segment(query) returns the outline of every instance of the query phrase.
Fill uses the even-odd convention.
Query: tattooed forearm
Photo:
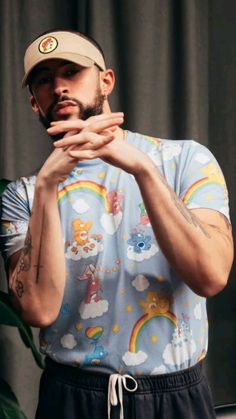
[[[158,175],[163,184],[165,185],[169,192],[172,200],[174,203],[176,207],[185,219],[189,224],[193,224],[194,226],[199,228],[206,237],[211,238],[211,235],[206,230],[196,216],[189,211],[184,204],[181,199],[178,198],[178,197],[169,185],[163,176],[158,172]]]
[[[32,241],[31,236],[30,228],[28,228],[27,234],[25,239],[24,246],[21,253],[15,272],[13,273],[11,281],[9,283],[9,287],[12,293],[16,293],[16,294],[20,299],[23,295],[25,290],[24,285],[21,278],[20,277],[22,271],[26,272],[30,270],[31,266]]]
[[[43,226],[41,232],[41,233],[39,245],[38,257],[37,260],[38,262],[35,266],[34,264],[34,268],[36,268],[36,273],[35,282],[38,283],[39,281],[40,269],[44,268],[42,267],[44,266],[40,264],[41,259],[42,247],[42,236]],[[44,225],[44,212],[42,215],[42,226]]]
[[[27,271],[30,269],[31,265],[31,261],[32,245],[32,241],[30,229],[29,227],[28,230],[25,241],[24,246],[22,250],[22,253],[20,257],[17,269],[17,270],[18,275],[21,271]]]
[[[199,219],[187,209],[183,202],[179,199],[173,191],[170,191],[172,199],[178,209],[184,217],[189,223],[194,225],[194,226],[199,228],[206,237],[211,238],[211,235],[206,230],[203,226]]]
[[[16,269],[15,273],[13,276],[13,283],[14,285],[10,288],[15,288],[16,293],[18,297],[21,297],[24,292],[24,288],[23,283],[20,277],[21,272],[26,272],[30,270],[32,266],[32,251],[33,247],[30,227],[29,226],[27,233],[24,244]],[[34,259],[36,258],[37,263],[32,267],[36,268],[36,273],[30,277],[35,277],[35,282],[38,283],[39,281],[40,270],[43,266],[40,263],[41,258],[42,242],[42,237],[40,238],[39,243],[38,256],[34,255]],[[43,215],[41,221],[43,226]],[[43,235],[41,231],[41,236]],[[36,249],[34,249],[35,254]]]

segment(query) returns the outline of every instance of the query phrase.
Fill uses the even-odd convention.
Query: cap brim
[[[93,60],[87,57],[78,54],[72,53],[66,52],[68,53],[60,53],[55,51],[55,54],[51,53],[48,57],[43,56],[41,60],[37,60],[37,62],[31,66],[31,67],[25,75],[22,81],[22,88],[26,87],[29,83],[30,77],[33,70],[42,62],[54,59],[63,59],[74,63],[79,65],[83,67],[92,67],[95,63]]]

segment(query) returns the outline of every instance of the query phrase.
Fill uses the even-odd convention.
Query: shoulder
[[[32,175],[32,176],[18,178],[17,180],[11,181],[7,184],[2,194],[1,199],[3,203],[9,201],[7,202],[21,201],[21,202],[25,201],[29,201],[33,199],[34,191],[36,180],[36,175]]]

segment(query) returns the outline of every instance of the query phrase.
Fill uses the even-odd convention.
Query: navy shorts
[[[202,362],[197,365],[183,371],[165,375],[134,377],[137,384],[137,390],[133,392],[127,390],[122,386],[123,407],[124,419],[216,419],[213,404],[207,381],[202,371],[203,367]],[[91,372],[85,372],[73,367],[62,365],[47,359],[46,366],[41,378],[39,396],[39,402],[36,414],[36,419],[108,419],[108,395],[109,375]],[[110,419],[120,419],[121,403],[111,407]],[[126,387],[131,390],[135,387],[133,379],[126,378]],[[118,396],[118,382],[115,387]]]

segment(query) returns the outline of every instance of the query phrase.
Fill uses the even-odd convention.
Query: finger
[[[54,135],[58,134],[72,130],[77,130],[79,133],[83,128],[87,131],[101,131],[114,125],[120,125],[123,121],[123,113],[117,112],[118,113],[104,114],[95,116],[88,118],[85,122],[79,119],[75,120],[61,121],[54,121],[51,125],[47,130],[50,135]]]
[[[87,142],[90,143],[99,139],[101,137],[99,136],[105,137],[111,135],[115,136],[114,135],[115,132],[118,126],[117,124],[109,127],[105,126],[105,128],[110,128],[106,130],[107,129],[101,128],[98,132],[86,131],[81,131],[78,135],[76,132],[70,131],[61,139],[58,140],[54,142],[54,146],[57,148],[63,147],[67,147],[71,145],[81,145]]]
[[[70,146],[66,151],[68,158],[73,160],[74,159],[81,160],[81,156],[85,156],[85,154],[90,157],[88,158],[93,158],[95,157],[95,153],[97,153],[96,155],[97,157],[103,154],[101,151],[104,147],[114,140],[115,139],[111,137],[107,137],[104,141],[101,140],[93,144],[92,147],[87,147],[87,145],[83,145],[80,147]]]
[[[71,150],[75,151],[76,150],[80,150],[78,151],[85,150],[96,150],[100,149],[105,146],[111,142],[115,139],[115,136],[111,134],[110,135],[100,136],[98,136],[96,141],[92,141],[92,143],[85,143],[79,147],[77,146],[71,146]]]
[[[78,151],[74,150],[70,150],[72,151],[69,151],[69,156],[73,159],[78,160],[76,161],[87,160],[91,160],[96,158],[99,157],[99,152],[96,150],[82,150]]]
[[[50,127],[54,127],[59,126],[57,127],[63,126],[67,127],[66,126],[70,127],[71,125],[71,121],[73,121],[80,124],[82,128],[83,127],[88,125],[91,123],[101,120],[108,120],[112,118],[119,117],[124,117],[124,113],[122,112],[113,112],[111,113],[104,113],[97,115],[92,116],[85,120],[82,120],[78,118],[72,118],[72,117],[65,121],[66,120],[53,121],[50,123]]]
[[[97,120],[92,123],[89,124],[83,128],[83,131],[89,131],[96,132],[98,133],[116,126],[116,127],[121,125],[122,123],[123,125],[124,120],[122,116],[113,116],[108,119],[98,120],[100,121]]]
[[[91,123],[105,119],[107,119],[115,117],[124,117],[124,113],[122,112],[112,112],[108,113],[103,113],[99,115],[95,115],[90,117],[86,120],[86,123]]]
[[[72,124],[77,131],[78,132],[80,132],[86,125],[85,121],[83,121],[79,119],[77,119],[76,122],[76,124],[74,120],[74,124],[71,123],[73,122],[69,120],[67,121],[56,121],[52,122],[50,127],[47,130],[47,132],[51,135],[55,134],[59,134],[71,130],[71,126]]]
[[[102,135],[96,133],[88,132],[81,132],[80,134],[69,136],[60,140],[54,142],[55,149],[56,148],[62,148],[72,146],[76,147],[80,147],[84,145],[88,148],[92,148],[90,149],[96,148],[96,144],[102,144],[98,146],[100,147],[103,144],[105,144],[113,139],[114,139],[114,134],[110,133],[105,133]]]

